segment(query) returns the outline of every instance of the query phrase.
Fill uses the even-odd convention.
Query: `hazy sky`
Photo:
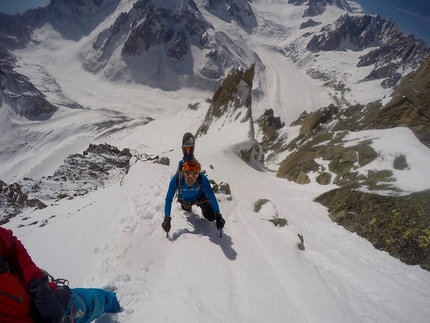
[[[49,4],[50,0],[1,0],[0,3],[0,12],[8,13],[9,14],[22,13],[26,10],[31,8],[35,8]]]

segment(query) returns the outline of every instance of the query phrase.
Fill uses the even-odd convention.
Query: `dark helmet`
[[[189,132],[188,132],[183,135],[182,144],[182,148],[183,156],[185,157],[189,157],[194,155],[194,148],[195,142],[193,134],[192,134]]]

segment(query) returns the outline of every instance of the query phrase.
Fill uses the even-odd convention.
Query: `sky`
[[[413,34],[418,38],[425,40],[428,46],[430,46],[430,0],[415,0],[411,1],[397,0],[358,0],[354,2],[358,2],[364,9],[366,13],[378,12],[382,18],[394,20],[400,31]]]
[[[331,221],[326,208],[312,200],[320,194],[336,187],[333,183],[324,187],[315,183],[316,174],[311,174],[312,183],[300,185],[275,177],[278,161],[259,167],[246,163],[238,157],[240,149],[250,143],[248,124],[222,118],[212,124],[207,134],[196,139],[196,156],[210,179],[229,183],[233,198],[217,194],[226,225],[222,237],[217,237],[215,225],[202,218],[199,208],[193,208],[193,214],[185,214],[175,202],[172,213],[172,230],[168,239],[161,228],[165,194],[181,155],[180,142],[185,131],[195,133],[203,121],[213,93],[190,89],[166,92],[140,85],[106,81],[102,76],[86,73],[76,55],[82,44],[63,40],[50,29],[38,30],[38,42],[21,51],[15,51],[18,61],[16,71],[25,75],[61,109],[45,122],[28,121],[15,115],[6,103],[0,110],[1,147],[7,147],[0,157],[0,178],[8,183],[29,176],[36,179],[53,174],[69,154],[82,152],[91,144],[108,143],[119,148],[130,148],[133,156],[129,173],[82,197],[48,202],[49,206],[42,210],[27,210],[6,224],[23,242],[35,262],[56,277],[69,279],[71,287],[98,287],[115,286],[124,312],[101,317],[96,323],[172,322],[179,323],[215,322],[272,323],[284,322],[351,323],[427,323],[430,316],[430,273],[417,266],[408,266],[384,252],[375,249],[371,243]],[[253,99],[253,112],[259,113],[268,107],[278,110],[287,124],[284,130],[294,138],[300,128],[287,125],[306,108],[315,110],[327,103],[326,90],[294,65],[292,61],[269,46],[253,46],[266,65],[264,94]],[[408,193],[430,188],[430,150],[420,143],[408,128],[351,132],[346,139],[351,143],[371,138],[379,158],[356,171],[365,172],[374,169],[391,169],[397,180],[395,184]],[[116,131],[100,130],[90,125],[108,120],[116,114],[131,118]],[[385,93],[376,91],[373,84],[363,82],[361,91],[353,92],[362,101],[366,96]],[[400,171],[392,169],[392,160],[401,153],[406,156],[410,169]],[[170,157],[171,164],[167,166],[138,160],[143,155]],[[85,110],[68,109],[64,105],[64,96],[83,105]],[[285,218],[290,225],[280,228],[267,221],[276,217]],[[257,213],[253,211],[254,203],[262,197],[271,200]],[[268,44],[265,35],[274,33],[266,29],[250,41]],[[298,250],[299,234],[304,236],[305,250]],[[150,116],[155,120],[143,126],[141,121]],[[189,104],[199,103],[197,110],[188,109]]]
[[[45,6],[50,3],[50,0],[1,0],[0,3],[0,12],[8,13],[9,14],[22,13],[29,9]]]

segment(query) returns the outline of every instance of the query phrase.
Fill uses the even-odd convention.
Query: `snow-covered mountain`
[[[412,35],[399,34],[394,24],[375,15],[365,15],[358,4],[342,0],[164,1],[150,0],[54,0],[48,6],[13,16],[0,14],[0,200],[2,225],[12,229],[25,243],[35,261],[55,275],[68,278],[73,286],[115,286],[125,311],[115,317],[103,317],[99,322],[214,322],[220,320],[231,322],[427,322],[430,284],[428,256],[428,192],[430,180],[428,137],[428,59],[429,49]],[[188,130],[196,135],[196,154],[217,195],[227,225],[222,239],[214,236],[214,227],[200,216],[196,207],[193,216],[173,207],[171,241],[161,229],[165,191],[180,159],[180,138]]]
[[[40,39],[49,27],[62,38],[79,42],[76,53],[85,69],[96,75],[102,75],[112,81],[123,81],[148,85],[173,90],[185,85],[214,90],[228,73],[238,67],[248,67],[255,63],[258,78],[263,78],[265,64],[261,62],[259,47],[269,47],[293,58],[297,65],[313,77],[325,82],[329,93],[342,104],[367,103],[348,92],[356,92],[362,82],[372,82],[379,87],[391,89],[398,84],[402,76],[416,69],[430,52],[423,41],[417,40],[411,35],[400,34],[392,21],[386,21],[378,16],[364,15],[358,5],[344,1],[271,1],[270,8],[279,8],[273,16],[266,14],[265,1],[161,1],[157,0],[147,1],[92,0],[78,1],[55,0],[45,7],[27,11],[21,15],[10,16],[3,13],[0,25],[0,43],[3,48],[10,49],[22,48],[30,44],[42,44]],[[332,66],[333,57],[345,63]],[[346,62],[356,66],[355,70],[345,66]]]

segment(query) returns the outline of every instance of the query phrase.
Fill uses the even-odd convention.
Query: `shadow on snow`
[[[201,217],[197,214],[193,213],[187,213],[186,216],[188,223],[194,230],[190,230],[187,228],[182,229],[172,234],[171,240],[174,241],[178,239],[181,235],[186,234],[192,234],[204,236],[207,236],[211,242],[220,246],[226,257],[230,260],[235,260],[237,256],[236,251],[232,247],[233,243],[231,237],[227,235],[223,230],[222,237],[219,237],[218,232],[215,226],[215,222],[208,221],[207,219]]]

